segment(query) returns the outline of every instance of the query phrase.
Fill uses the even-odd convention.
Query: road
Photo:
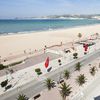
[[[75,65],[77,62],[81,62],[83,66],[84,65],[87,64],[91,62],[95,59],[100,56],[100,49],[92,53],[88,54],[85,56],[81,58],[77,58],[79,59],[72,61],[74,62],[70,62],[70,63],[60,67],[60,68],[57,69],[51,72],[39,77],[38,79],[31,81],[31,82],[24,85],[18,88],[4,94],[0,96],[0,100],[16,100],[16,99],[18,96],[18,94],[22,93],[26,95],[28,97],[32,97],[32,96],[37,94],[38,93],[39,93],[44,89],[46,88],[44,82],[44,80],[48,77],[56,81],[58,81],[60,76],[61,76],[62,72],[66,69],[68,69],[72,72],[71,73],[76,69],[74,69]]]
[[[58,58],[62,56],[60,55],[58,55],[53,53],[47,52],[48,53],[44,53],[40,55],[34,56],[29,58],[24,61],[26,63],[23,63],[16,65],[13,67],[11,67],[13,70],[15,72],[22,69],[32,66],[33,66],[40,63],[45,61],[48,56],[50,60],[53,60]],[[5,70],[0,70],[0,77],[4,75],[6,75]],[[9,72],[8,71],[8,73],[9,73]]]

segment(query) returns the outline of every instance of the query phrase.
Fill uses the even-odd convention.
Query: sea
[[[18,34],[31,33],[41,31],[53,30],[60,29],[69,28],[83,26],[89,25],[100,24],[100,20],[92,19],[29,19],[31,20],[27,19],[28,20],[22,19],[24,20],[12,19],[14,20],[10,19],[9,20],[7,19],[3,20],[0,20],[0,35],[5,35]]]

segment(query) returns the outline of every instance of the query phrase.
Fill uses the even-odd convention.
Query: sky
[[[28,17],[41,16],[54,15],[71,14],[100,14],[100,0],[0,0],[0,18],[7,18],[24,17]]]

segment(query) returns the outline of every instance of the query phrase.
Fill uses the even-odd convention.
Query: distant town
[[[100,14],[96,14],[86,15],[77,15],[71,14],[73,15],[69,14],[64,14],[66,15],[51,15],[47,16],[35,17],[22,17],[24,18],[17,17],[13,19],[19,19],[17,20],[24,19],[95,19],[100,20]]]

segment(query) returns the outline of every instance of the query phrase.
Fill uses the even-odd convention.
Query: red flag
[[[45,62],[45,67],[46,69],[49,65],[49,58],[48,56]]]

